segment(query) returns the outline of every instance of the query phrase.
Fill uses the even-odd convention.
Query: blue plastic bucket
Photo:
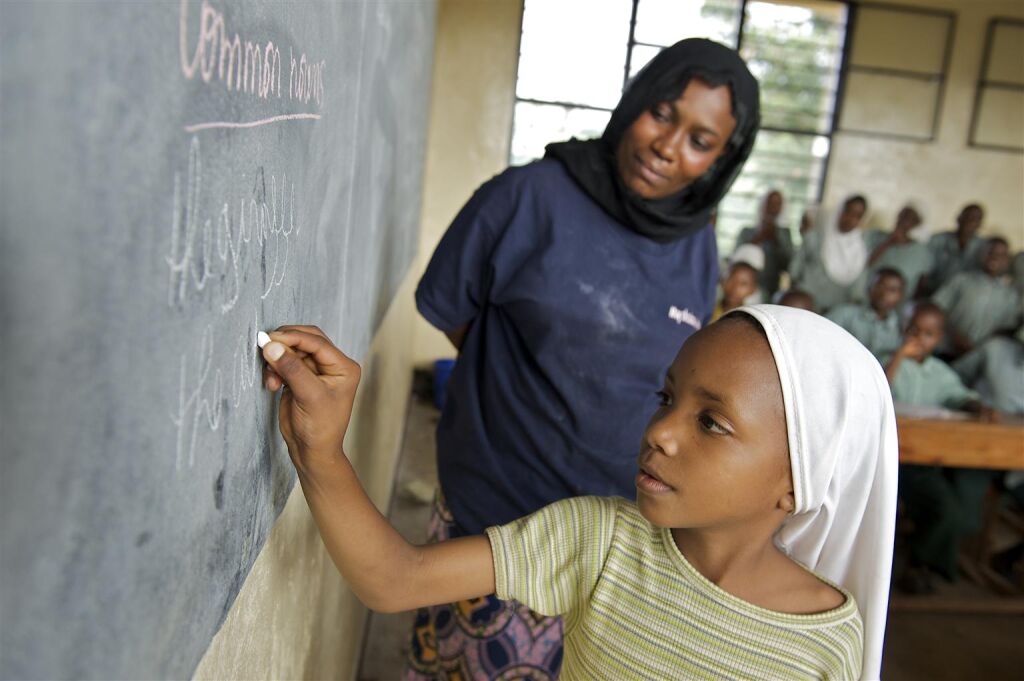
[[[439,359],[434,362],[433,367],[433,401],[438,410],[443,410],[446,396],[446,388],[451,372],[455,365],[456,359]]]

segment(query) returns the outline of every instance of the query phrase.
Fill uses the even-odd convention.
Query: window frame
[[[931,143],[937,139],[952,57],[958,15],[955,11],[905,5],[870,2],[850,2],[847,29],[847,43],[843,46],[846,52],[840,77],[841,89],[834,120],[838,132],[860,136],[882,138],[921,143]],[[931,74],[905,69],[856,65],[851,61],[849,52],[856,29],[858,14],[863,9],[908,14],[929,15],[948,19],[941,71]],[[844,127],[838,127],[842,112],[841,103],[844,98],[850,72],[872,74],[938,84],[933,107],[931,130],[928,137]]]
[[[982,96],[986,88],[1014,90],[1024,91],[1024,84],[987,80],[987,74],[995,37],[995,32],[998,24],[1008,24],[1024,28],[1024,19],[1011,17],[995,16],[990,18],[986,30],[983,54],[976,83],[970,123],[968,130],[967,147],[972,148],[1016,154],[1024,154],[1024,145],[1017,147],[980,143],[975,141],[980,114]]]

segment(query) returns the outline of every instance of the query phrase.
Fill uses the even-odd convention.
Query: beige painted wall
[[[355,674],[367,611],[346,586],[324,548],[301,491],[297,484],[222,626],[195,672],[194,679],[352,679]],[[363,361],[363,375],[346,444],[357,473],[378,508],[387,509],[412,377],[413,290],[416,278],[410,273],[397,293]]]
[[[910,5],[952,11],[957,14],[952,57],[942,108],[938,137],[934,142],[922,143],[863,136],[839,132],[834,138],[824,202],[834,204],[850,193],[864,193],[872,204],[872,224],[890,226],[902,203],[912,198],[926,209],[926,223],[933,232],[950,229],[963,204],[976,200],[985,206],[987,213],[982,233],[1005,235],[1017,249],[1024,247],[1024,155],[968,148],[967,140],[976,83],[983,52],[985,30],[991,16],[1024,17],[1024,3],[1019,0],[880,0],[888,4]],[[880,116],[888,115],[897,100],[883,86],[858,88],[856,107],[872,109]],[[867,49],[880,55],[892,50],[894,38],[880,31],[874,36],[858,36],[858,41],[867,38]],[[1024,120],[1019,120],[1019,134],[1024,139]]]
[[[417,280],[449,223],[478,186],[507,166],[514,100],[522,9],[522,0],[442,0],[438,7],[438,25],[435,41],[434,73],[419,258],[414,270]],[[442,357],[454,357],[454,350],[446,338],[417,314],[415,331],[416,363],[426,363]]]

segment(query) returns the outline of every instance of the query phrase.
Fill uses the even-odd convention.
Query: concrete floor
[[[890,612],[883,664],[883,677],[888,681],[1024,681],[1024,616],[943,614],[920,612]],[[389,513],[390,520],[407,539],[418,543],[424,541],[430,509],[429,501],[422,500],[436,484],[434,431],[439,413],[429,401],[413,395],[397,475],[395,498]],[[401,677],[414,613],[371,615],[357,681],[393,681]],[[965,598],[987,598],[985,594],[971,584],[962,581],[955,585],[942,585],[939,595]]]

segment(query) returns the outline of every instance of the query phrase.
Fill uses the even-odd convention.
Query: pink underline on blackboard
[[[219,128],[250,128],[287,120],[320,120],[321,114],[286,114],[249,122],[237,123],[239,122],[212,122],[189,125],[184,127],[185,132],[191,133],[203,130]]]

